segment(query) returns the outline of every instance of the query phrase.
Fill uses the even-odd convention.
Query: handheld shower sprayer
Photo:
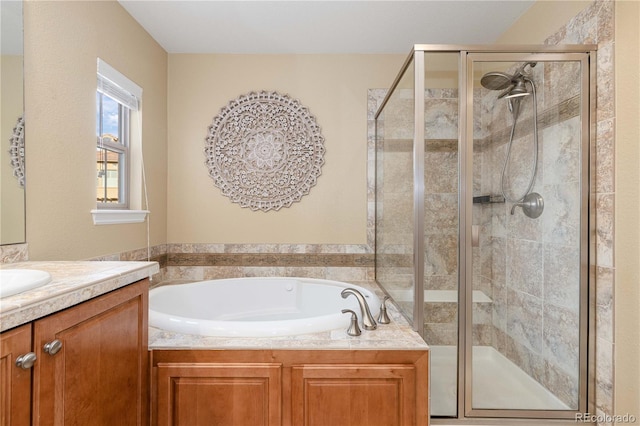
[[[537,62],[525,62],[511,75],[501,72],[488,72],[481,79],[481,85],[490,90],[502,90],[503,92],[498,95],[498,99],[503,98],[507,99],[509,110],[513,117],[513,121],[507,151],[502,170],[501,181],[501,192],[505,199],[514,204],[510,214],[515,214],[515,207],[521,207],[526,215],[531,218],[538,218],[544,209],[543,199],[540,195],[532,191],[535,181],[538,158],[537,100],[535,84],[526,68],[532,68],[536,66]],[[517,123],[520,112],[520,107],[522,99],[530,95],[533,99],[533,117],[534,135],[533,158],[529,183],[527,189],[521,196],[513,198],[508,195],[506,189],[506,171],[511,155],[514,136]],[[526,86],[528,82],[531,89]]]

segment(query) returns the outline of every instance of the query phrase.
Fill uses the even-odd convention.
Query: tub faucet
[[[368,305],[362,293],[357,290],[353,288],[345,288],[341,293],[342,298],[346,299],[350,295],[354,295],[356,298],[359,304],[362,316],[363,328],[366,330],[374,330],[377,328],[377,324],[371,313]]]

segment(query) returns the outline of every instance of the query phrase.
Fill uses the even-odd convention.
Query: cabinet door
[[[148,281],[144,280],[34,322],[34,349],[38,357],[34,374],[33,425],[56,425],[127,426],[142,425],[148,423],[148,346],[147,335]],[[62,344],[56,353],[47,353],[46,345],[56,341]]]
[[[294,425],[317,426],[326,425],[373,426],[416,425],[416,401],[415,381],[416,371],[414,365],[366,365],[313,365],[293,366],[291,374],[292,421]]]
[[[30,404],[32,368],[23,369],[15,365],[16,358],[31,352],[31,325],[28,324],[0,334],[0,426],[29,426],[31,418],[30,416],[31,410]]]
[[[257,364],[245,363],[240,364],[226,363],[222,364],[212,363],[196,364],[160,364],[157,368],[157,426],[206,426],[210,425],[223,426],[276,426],[281,424],[281,364],[261,363]]]

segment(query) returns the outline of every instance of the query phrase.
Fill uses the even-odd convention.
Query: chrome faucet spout
[[[341,293],[342,298],[346,299],[350,295],[355,296],[357,300],[360,307],[363,325],[364,330],[374,330],[377,328],[377,324],[371,313],[367,302],[362,293],[355,289],[351,288],[345,288]]]

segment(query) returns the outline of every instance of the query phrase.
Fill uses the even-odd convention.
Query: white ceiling
[[[344,0],[322,1],[279,1],[159,0],[118,0],[122,5],[151,35],[169,53],[404,53],[408,53],[413,44],[491,44],[519,17],[533,4],[535,0],[434,0],[352,1]]]

